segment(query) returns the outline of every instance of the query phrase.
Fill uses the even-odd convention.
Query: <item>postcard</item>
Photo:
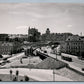
[[[16,82],[53,82],[61,82],[84,81],[84,22],[84,3],[56,3],[52,2],[48,3],[42,3],[38,2],[40,3],[0,3],[0,81],[6,81],[11,82],[9,81]]]

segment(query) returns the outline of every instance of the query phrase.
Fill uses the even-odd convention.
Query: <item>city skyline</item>
[[[81,31],[84,36],[83,28],[84,26],[83,21],[84,23],[84,14],[83,10],[84,8],[84,4],[79,3],[81,4],[75,3],[77,4],[73,3],[75,4],[69,3],[0,3],[0,19],[1,17],[0,22],[0,33],[17,34],[27,34],[28,30],[27,32],[29,26],[32,27],[33,27],[37,28],[39,32],[44,33],[45,33],[46,29],[49,28],[52,34],[53,33],[59,33],[70,32],[74,34],[78,34],[80,35]]]

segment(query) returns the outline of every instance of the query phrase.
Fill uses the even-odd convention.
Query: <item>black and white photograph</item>
[[[60,81],[58,82],[69,81],[69,82],[76,81],[84,81],[84,3],[0,3],[0,81],[15,82],[34,82],[45,81],[43,82],[51,81],[55,82]]]

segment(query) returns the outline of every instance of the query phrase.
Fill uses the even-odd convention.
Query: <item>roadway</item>
[[[26,75],[31,78],[37,81],[53,81],[53,70],[39,69],[35,69],[21,68],[9,68],[7,69],[0,69],[0,74],[9,74],[10,69],[14,72],[13,73],[14,75],[17,69],[19,71],[19,75],[23,76]],[[3,66],[1,67],[7,67],[7,64],[10,65],[11,65],[12,61],[13,62],[17,62],[15,61],[18,60],[25,55],[23,54],[25,53],[20,53],[10,58],[7,59],[11,62],[11,63],[8,63]],[[70,79],[65,77],[59,76],[61,75],[54,74],[55,78],[54,81],[74,81]]]
[[[69,57],[73,58],[72,59],[72,62],[64,61],[66,60],[61,59],[61,55],[57,55],[57,59],[66,63],[70,65],[68,66],[70,66],[75,69],[82,72],[83,74],[84,72],[84,71],[80,70],[83,68],[84,68],[84,60],[81,60],[74,56],[69,55]],[[51,51],[51,49],[49,48],[45,48],[45,50],[46,50],[48,55],[51,57],[56,59],[56,54],[52,54]],[[65,54],[63,53],[62,53],[63,55]],[[68,55],[67,54],[67,56],[68,56]]]
[[[20,53],[15,55],[10,57],[11,58],[6,59],[10,61],[10,63],[5,63],[5,64],[0,66],[1,67],[8,67],[14,62],[21,59],[24,55],[25,57],[25,53],[23,52]],[[3,63],[5,61],[1,60],[0,63]]]
[[[30,69],[32,70],[23,68],[18,68],[18,69],[20,73],[20,75],[24,76],[22,75],[28,75],[29,77],[39,81],[53,81],[53,70],[49,70],[37,69]],[[80,69],[84,67],[84,61],[80,60],[77,58],[73,56],[72,59],[74,61],[70,62],[67,61],[63,60],[62,60],[60,55],[58,55],[57,54],[57,59],[69,64],[70,66],[80,71],[82,70]],[[7,59],[10,60],[12,62],[17,60],[18,58],[18,60],[25,55],[23,51],[23,53],[20,53],[10,58]],[[58,75],[56,74],[55,73],[56,78],[55,76],[55,81],[73,81],[69,79]],[[49,48],[45,48],[45,51],[46,49],[48,53],[47,53],[50,57],[55,58],[56,58],[56,55],[54,54],[52,54],[50,53],[51,49]],[[9,74],[9,70],[11,69],[0,69],[0,74],[3,74],[1,73],[5,74]],[[16,69],[12,69],[15,74]],[[82,72],[84,73],[83,70]],[[3,65],[2,67],[4,67]]]
[[[14,56],[10,58],[7,59],[11,62],[15,60],[17,60],[23,57],[24,55],[25,57],[25,53],[24,52],[17,54]]]

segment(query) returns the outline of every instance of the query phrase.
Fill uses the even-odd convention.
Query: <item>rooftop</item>
[[[68,41],[83,41],[80,36],[76,35],[72,35],[74,36],[70,36],[65,40]]]

